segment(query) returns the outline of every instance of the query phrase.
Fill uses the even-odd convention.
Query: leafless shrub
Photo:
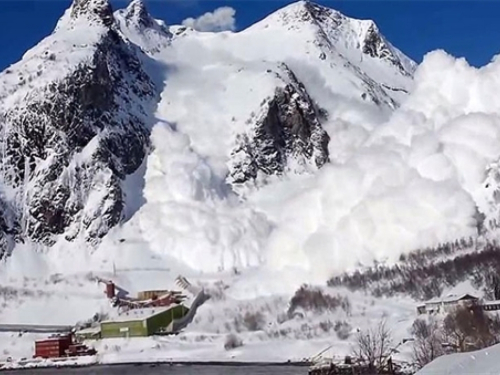
[[[325,321],[323,321],[319,323],[319,327],[322,331],[326,332],[330,332],[330,331],[333,327],[333,323],[329,320]]]
[[[344,312],[348,315],[351,315],[352,309],[350,301],[348,297],[346,296],[344,296],[341,300],[341,307]]]
[[[195,342],[202,342],[207,340],[207,337],[204,335],[200,335],[195,337]]]
[[[225,350],[230,350],[243,346],[243,342],[236,334],[232,333],[228,335],[227,334],[224,345]]]
[[[258,312],[246,312],[243,318],[243,323],[246,328],[250,331],[257,331],[262,330],[265,326],[265,320],[264,316],[261,312],[257,311]]]
[[[13,299],[18,298],[19,294],[19,292],[17,289],[7,286],[0,286],[0,297],[3,297],[4,300],[9,300]]]
[[[281,324],[287,321],[289,317],[288,316],[286,313],[281,313],[277,315],[276,320],[278,324]]]
[[[357,335],[353,352],[354,356],[358,358],[363,363],[372,368],[379,368],[383,366],[386,360],[391,353],[392,339],[391,333],[388,329],[384,320],[381,320],[375,328],[371,328],[367,330],[358,332]]]
[[[234,317],[233,322],[233,326],[235,331],[238,332],[238,333],[243,331],[244,330],[244,326],[243,317],[240,315],[238,315]],[[231,330],[230,328],[229,330]]]
[[[320,288],[316,288],[305,285],[302,285],[295,293],[290,302],[290,306],[288,310],[288,316],[292,316],[296,309],[301,308],[306,311],[313,311],[317,313],[321,313],[327,311],[334,311],[340,307],[350,312],[350,303],[347,297],[339,295],[333,296],[323,292]]]
[[[443,347],[444,339],[443,331],[436,319],[431,318],[429,321],[418,319],[412,324],[412,332],[414,339],[412,356],[413,360],[418,367],[422,367],[436,358],[446,353]]]
[[[347,340],[350,336],[352,329],[351,325],[348,322],[344,321],[336,321],[334,326],[334,330],[336,333],[337,337],[341,340]]]

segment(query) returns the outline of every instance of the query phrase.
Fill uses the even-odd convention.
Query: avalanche
[[[352,19],[330,9],[307,2],[293,3],[245,30],[237,32],[199,32],[184,26],[170,26],[152,18],[140,1],[134,0],[127,8],[105,16],[105,23],[96,25],[95,20],[72,22],[68,11],[54,33],[10,69],[31,77],[32,87],[48,89],[60,70],[65,77],[82,64],[90,71],[118,70],[112,61],[123,56],[135,69],[117,77],[120,85],[109,92],[120,103],[119,110],[103,115],[104,128],[89,135],[85,146],[66,160],[72,173],[84,161],[92,166],[94,145],[114,127],[104,121],[119,119],[120,129],[128,136],[140,138],[139,149],[150,152],[142,159],[139,152],[128,154],[127,144],[109,145],[104,151],[107,165],[91,176],[96,183],[107,177],[116,182],[111,201],[123,204],[119,223],[110,229],[101,212],[108,212],[111,203],[102,197],[108,192],[105,183],[89,192],[73,191],[76,206],[93,213],[55,233],[48,245],[21,233],[11,255],[2,261],[0,279],[6,286],[21,290],[0,309],[1,321],[29,323],[41,316],[48,324],[91,317],[96,311],[109,309],[98,287],[92,284],[92,274],[116,278],[119,284],[131,289],[164,288],[180,273],[205,286],[219,289],[220,299],[212,302],[184,338],[194,345],[204,331],[210,331],[217,343],[243,309],[257,307],[268,313],[271,327],[264,336],[248,336],[253,346],[280,333],[282,325],[278,318],[291,294],[304,282],[323,284],[332,274],[380,261],[394,262],[402,253],[477,234],[481,213],[488,223],[498,220],[500,137],[500,103],[495,94],[500,87],[500,59],[478,70],[440,50],[428,54],[419,68],[382,36],[373,22]],[[339,319],[351,319],[358,326],[388,314],[400,338],[405,336],[413,311],[413,301],[392,300],[379,304],[356,294],[353,316],[339,315]],[[24,90],[7,71],[1,75],[1,110],[23,113],[31,109],[22,101]],[[103,35],[111,35],[111,58],[97,68],[90,62]],[[317,331],[305,333],[288,321],[286,328],[302,339],[329,335],[319,329],[319,317],[306,320]],[[237,181],[228,178],[234,165],[243,165],[254,172]],[[2,192],[1,199],[27,213],[30,209]],[[100,234],[89,239],[74,233],[74,226]],[[49,46],[57,56],[45,62],[41,56]],[[323,144],[327,163],[315,162]],[[130,169],[119,173],[129,157],[135,157]],[[20,182],[19,192],[30,190],[30,181]],[[96,0],[85,3],[102,7],[105,2]],[[38,158],[39,169],[50,159]],[[43,312],[38,316],[29,315],[34,308]],[[70,206],[63,213],[73,218]],[[73,52],[64,59],[66,47]],[[227,321],[213,321],[216,315]],[[148,341],[144,345],[164,345]]]

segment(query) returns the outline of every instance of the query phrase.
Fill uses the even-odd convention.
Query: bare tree
[[[420,367],[422,367],[436,358],[446,353],[445,352],[443,346],[444,340],[443,329],[434,318],[430,318],[429,322],[422,319],[417,319],[413,324],[412,329],[412,333],[414,337],[413,350],[412,356],[415,363]]]
[[[358,358],[363,363],[367,365],[371,368],[381,368],[391,353],[393,340],[392,339],[391,333],[387,327],[385,321],[381,320],[376,327],[363,331],[359,331],[357,334],[355,346],[353,352],[354,356]]]
[[[492,345],[496,342],[496,338],[492,331],[492,322],[480,306],[461,306],[448,314],[444,320],[444,332],[448,340],[458,351],[463,352],[483,348]]]

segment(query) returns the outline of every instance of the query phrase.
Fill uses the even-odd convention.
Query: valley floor
[[[121,339],[110,339],[85,342],[90,346],[94,346],[98,352],[97,357],[84,357],[64,363],[68,365],[96,363],[105,364],[118,363],[167,361],[203,361],[280,362],[309,360],[325,349],[329,348],[322,356],[340,358],[352,352],[353,342],[357,330],[367,328],[378,323],[382,318],[386,320],[394,336],[394,346],[409,335],[409,328],[416,316],[415,302],[408,298],[396,299],[378,299],[359,293],[350,293],[343,289],[323,288],[324,292],[333,295],[346,295],[350,302],[348,311],[339,308],[321,312],[305,311],[294,318],[287,318],[286,314],[292,294],[279,294],[270,289],[268,295],[258,290],[252,291],[252,279],[257,278],[250,270],[237,275],[230,274],[208,275],[197,278],[187,275],[190,282],[204,286],[212,296],[198,311],[193,322],[180,334],[173,336]],[[70,276],[54,275],[48,278],[38,277],[18,279],[5,279],[0,294],[0,323],[5,324],[47,324],[70,325],[91,319],[95,313],[105,314],[111,312],[112,308],[104,293],[104,287],[93,280],[94,275],[111,278],[119,285],[133,294],[140,290],[159,288],[179,289],[173,284],[177,273],[165,270],[118,270],[115,274],[103,272],[74,274]],[[48,336],[44,334],[0,333],[0,362],[4,362],[10,357],[13,361],[7,364],[13,368],[23,363],[20,358],[31,359],[34,353],[34,340]],[[242,342],[242,346],[229,350],[224,347],[229,334],[235,334]],[[251,328],[246,320],[247,314],[260,316],[257,326]],[[60,362],[42,361],[28,366],[60,365]],[[408,345],[402,345],[400,357],[407,358],[410,349]],[[340,323],[345,324],[343,338],[336,328]]]

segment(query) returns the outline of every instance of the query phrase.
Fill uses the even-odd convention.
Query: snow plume
[[[224,190],[224,183],[215,176],[210,166],[189,145],[189,138],[172,130],[169,125],[161,122],[153,128],[152,139],[155,150],[148,159],[144,194],[147,202],[137,217],[144,239],[149,243],[149,247],[158,254],[172,256],[195,269],[200,267],[212,271],[261,265],[262,241],[268,236],[269,230],[267,220],[261,215],[231,199]]]
[[[259,190],[248,192],[244,201],[239,200],[224,181],[225,173],[220,161],[230,156],[222,131],[227,128],[224,114],[235,113],[237,106],[230,100],[240,97],[233,92],[211,99],[229,107],[207,114],[213,104],[199,90],[211,90],[210,84],[200,85],[191,72],[189,81],[180,75],[172,78],[159,111],[176,123],[175,127],[160,123],[153,129],[152,140],[155,150],[148,158],[144,194],[147,202],[130,222],[140,228],[139,235],[153,253],[171,257],[195,270],[206,272],[258,266],[274,275],[276,291],[285,284],[292,289],[304,282],[323,282],[333,274],[375,261],[396,261],[401,253],[476,234],[477,209],[485,194],[483,183],[488,165],[500,158],[500,100],[493,94],[500,89],[500,60],[478,70],[439,51],[428,54],[417,72],[414,90],[405,103],[384,122],[365,126],[371,117],[369,109],[359,105],[346,106],[330,99],[325,87],[299,73],[307,90],[331,114],[324,126],[334,141],[330,145],[331,155],[336,155],[332,147],[350,150],[342,158],[335,158],[316,173],[277,179]],[[179,97],[176,85],[193,91],[193,100]],[[227,85],[231,91],[246,85]],[[198,97],[202,98],[203,110],[198,108]],[[260,276],[255,279],[255,289],[262,280]],[[181,110],[189,102],[190,111]],[[218,84],[225,84],[225,80],[217,79]],[[337,131],[340,122],[343,131]]]
[[[414,90],[404,105],[392,115],[388,122],[375,128],[362,146],[348,160],[324,168],[292,194],[284,194],[291,190],[290,183],[283,183],[283,187],[274,186],[273,190],[280,199],[270,211],[278,225],[268,244],[268,262],[276,268],[303,267],[323,275],[355,267],[359,261],[368,265],[373,259],[395,261],[400,253],[471,235],[476,235],[476,206],[480,209],[486,190],[484,182],[488,165],[500,158],[500,101],[494,93],[500,89],[500,59],[495,59],[491,64],[480,69],[473,68],[462,59],[455,59],[440,50],[427,55],[416,73]],[[259,195],[264,196],[270,192],[260,191]]]
[[[187,18],[181,23],[186,26],[191,27],[197,31],[208,32],[226,31],[235,29],[235,16],[236,12],[234,8],[225,6],[216,9],[212,12],[208,12],[202,15],[197,18]]]

